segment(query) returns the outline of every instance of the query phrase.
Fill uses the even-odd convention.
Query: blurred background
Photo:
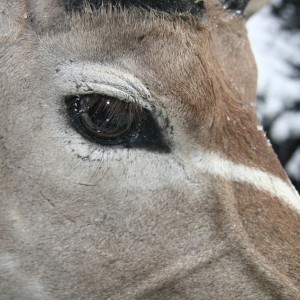
[[[259,75],[258,80],[257,103],[257,112],[261,120],[267,135],[271,142],[281,162],[285,168],[291,180],[300,193],[300,0],[273,0],[269,1],[261,0],[254,0],[245,12],[249,17],[247,24],[251,44],[257,63]],[[258,8],[261,8],[258,12],[254,13]]]

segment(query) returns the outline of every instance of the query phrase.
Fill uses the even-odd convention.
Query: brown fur
[[[300,246],[299,240],[300,236],[300,231],[299,226],[300,218],[298,213],[293,212],[280,201],[271,197],[267,194],[259,192],[248,186],[236,185],[235,190],[235,195],[244,194],[243,199],[236,197],[237,201],[236,206],[241,222],[241,228],[243,228],[243,234],[255,250],[265,260],[260,263],[270,272],[278,273],[277,283],[283,287],[285,291],[284,294],[289,294],[292,299],[300,296],[300,262],[299,260]],[[281,289],[278,289],[278,298],[284,298],[281,294]]]
[[[143,14],[138,12],[108,17],[107,11],[97,16],[88,16],[83,19],[85,30],[101,27],[101,32],[95,34],[101,38],[102,32],[110,31],[109,40],[105,40],[102,45],[104,53],[113,47],[118,49],[116,54],[111,53],[112,56],[120,53],[129,59],[131,64],[133,59],[137,66],[135,71],[147,84],[150,90],[156,93],[157,97],[165,97],[184,104],[180,112],[185,116],[183,127],[187,127],[186,134],[188,138],[199,141],[204,148],[216,151],[236,162],[251,166],[257,166],[286,180],[288,180],[273,151],[269,146],[263,133],[258,131],[258,122],[253,105],[256,70],[253,64],[249,64],[252,58],[250,52],[245,51],[248,46],[243,38],[245,31],[235,32],[237,26],[241,26],[245,22],[238,18],[229,24],[227,19],[233,16],[224,16],[223,9],[218,7],[213,10],[213,15],[209,16],[210,8],[207,17],[217,21],[212,24],[203,25],[198,20],[191,18],[184,20],[173,18]],[[62,29],[71,26],[76,31],[82,30],[82,24],[75,18],[62,25]],[[124,22],[131,24],[120,32],[108,28],[113,26],[117,28],[123,27]],[[146,77],[137,65],[144,65],[148,71]],[[228,33],[234,35],[230,44],[226,41]],[[161,66],[172,66],[172,68],[161,68]],[[144,37],[140,44],[139,37]],[[232,52],[237,56],[232,58]],[[170,103],[163,103],[164,107]],[[235,62],[242,61],[241,65]],[[220,28],[217,33],[215,28]],[[170,90],[170,95],[165,93]],[[64,44],[63,39],[59,43]],[[150,77],[153,73],[154,78]]]

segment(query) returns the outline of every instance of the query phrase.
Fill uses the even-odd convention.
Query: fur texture
[[[219,1],[205,0],[206,12],[204,20],[189,15],[185,16],[138,9],[106,9],[69,14],[55,1],[15,1],[5,0],[0,9],[0,64],[5,72],[0,72],[0,171],[0,299],[265,299],[299,299],[299,214],[274,193],[229,175],[230,171],[218,172],[206,165],[211,160],[200,160],[199,150],[208,156],[221,158],[230,166],[240,166],[261,172],[270,179],[275,178],[288,189],[292,187],[262,132],[257,129],[258,122],[253,106],[255,97],[256,70],[242,19],[224,10]],[[64,98],[87,86],[89,92],[105,91],[148,108],[160,127],[161,133],[172,145],[170,153],[156,153],[142,149],[103,146],[87,141],[70,126]]]

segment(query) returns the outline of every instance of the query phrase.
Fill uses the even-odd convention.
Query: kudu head
[[[286,176],[261,131],[257,130],[258,123],[253,106],[255,98],[256,70],[241,13],[247,1],[188,0],[152,1],[92,1],[88,4],[82,1],[44,0],[4,0],[0,6],[0,62],[2,70],[0,77],[1,104],[0,121],[1,211],[1,233],[0,276],[6,261],[6,275],[0,286],[8,298],[37,299],[110,299],[198,299],[199,291],[202,299],[219,298],[232,299],[231,295],[262,297],[266,291],[253,284],[242,264],[231,263],[240,258],[240,248],[233,237],[240,223],[234,212],[244,184],[251,186],[270,178],[280,183],[273,193],[281,194],[281,189],[289,190]],[[272,193],[269,185],[264,191]]]

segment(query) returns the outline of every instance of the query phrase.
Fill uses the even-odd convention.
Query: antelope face
[[[60,6],[53,1],[44,2],[36,0],[27,2],[27,6],[5,2],[0,20],[3,27],[0,57],[4,72],[0,77],[1,86],[1,194],[1,219],[4,223],[4,241],[1,245],[2,260],[9,261],[3,289],[15,297],[46,299],[70,297],[76,298],[167,299],[164,293],[167,283],[175,288],[167,293],[173,299],[191,299],[192,281],[184,288],[176,282],[196,268],[200,262],[207,263],[221,256],[228,245],[227,230],[223,225],[227,219],[224,202],[235,197],[231,183],[227,177],[231,170],[228,166],[223,175],[220,162],[234,167],[241,163],[247,168],[263,169],[284,180],[285,176],[261,132],[257,131],[257,119],[252,105],[255,99],[256,69],[248,43],[243,18],[224,7],[241,9],[243,3],[236,1],[190,1],[179,7],[195,14],[176,14],[173,7],[163,6],[166,12],[143,10],[126,4],[124,8],[107,5],[93,12],[87,9],[72,14],[64,9],[71,9],[70,4]],[[201,274],[197,288],[211,296],[212,288],[206,268]],[[228,288],[234,290],[233,277],[238,279],[243,272],[242,268],[232,273]],[[227,276],[221,274],[213,276],[216,286],[221,287]],[[160,4],[149,1],[149,6],[159,10]],[[234,169],[235,180],[239,181],[238,169]],[[15,282],[18,287],[14,292],[10,288]],[[248,287],[255,295],[256,285]]]

